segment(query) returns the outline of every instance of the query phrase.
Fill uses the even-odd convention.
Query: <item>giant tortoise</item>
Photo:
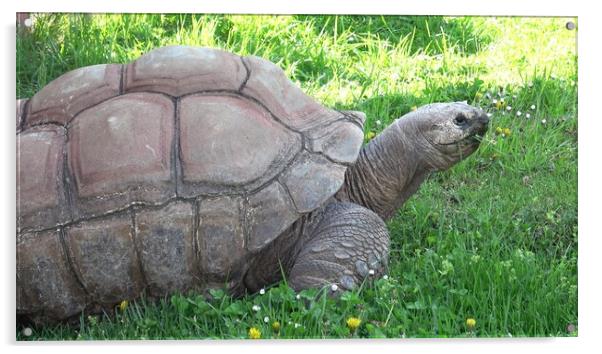
[[[236,295],[255,292],[286,277],[289,285],[298,290],[313,287],[352,289],[367,277],[383,275],[388,262],[389,235],[385,223],[432,171],[445,170],[476,150],[489,121],[485,112],[461,102],[429,104],[398,119],[363,148],[363,112],[333,110],[322,106],[295,86],[277,65],[255,56],[241,57],[221,50],[183,46],[169,46],[156,49],[127,64],[92,65],[68,72],[47,85],[30,99],[17,101],[17,314],[38,322],[62,321],[80,314],[114,307],[116,303],[145,295],[155,297],[221,287]]]

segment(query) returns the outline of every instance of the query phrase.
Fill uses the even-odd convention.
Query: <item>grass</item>
[[[17,97],[28,97],[64,72],[82,66],[108,62],[124,63],[157,46],[179,44],[219,47],[244,55],[253,54],[269,59],[281,66],[290,78],[316,99],[338,109],[362,110],[367,114],[366,132],[376,133],[413,107],[436,101],[465,100],[492,113],[492,127],[477,153],[448,171],[432,176],[388,224],[392,242],[388,278],[368,283],[334,301],[315,290],[295,294],[282,282],[264,293],[234,299],[217,290],[209,300],[193,294],[178,295],[151,303],[141,299],[108,316],[81,317],[80,325],[35,327],[28,337],[17,327],[17,340],[208,338],[247,338],[252,327],[261,332],[261,338],[452,337],[577,336],[577,77],[576,32],[565,29],[567,19],[545,18],[342,16],[118,15],[39,15],[31,33],[17,33]],[[354,331],[345,322],[352,316],[362,321]],[[476,319],[474,328],[467,327],[467,318]],[[273,321],[281,323],[279,331],[272,330]]]

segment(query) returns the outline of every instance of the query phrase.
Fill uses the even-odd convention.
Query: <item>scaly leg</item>
[[[387,266],[389,246],[389,235],[385,223],[377,214],[356,204],[348,203],[332,203],[325,208],[323,218],[315,227],[310,230],[309,240],[304,244],[296,259],[289,276],[289,284],[296,290],[326,286],[334,284],[345,289],[349,290],[362,283],[366,278],[377,277],[385,272]]]

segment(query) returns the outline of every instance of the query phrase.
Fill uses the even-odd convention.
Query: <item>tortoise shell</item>
[[[245,256],[261,250],[304,214],[314,210],[335,194],[342,184],[346,168],[356,160],[363,138],[363,117],[325,108],[295,86],[275,64],[254,56],[240,57],[221,50],[182,46],[170,46],[154,50],[127,64],[96,65],[73,70],[51,82],[25,103],[22,99],[17,103],[17,198],[18,266],[30,285],[51,279],[57,287],[74,288],[79,285],[88,296],[98,296],[101,302],[115,301],[111,294],[137,291],[140,287],[138,278],[157,289],[182,288],[194,278],[213,274],[221,280]],[[46,274],[35,275],[27,270],[40,261],[47,262]],[[43,298],[53,295],[40,288],[34,303],[44,303]],[[67,275],[75,271],[75,286]]]

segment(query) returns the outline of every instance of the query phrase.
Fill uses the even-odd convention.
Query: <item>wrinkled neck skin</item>
[[[414,119],[408,118],[398,119],[368,144],[363,147],[355,164],[347,170],[343,188],[337,193],[336,198],[342,201],[349,201],[363,206],[373,211],[386,221],[391,219],[406,200],[417,191],[421,184],[435,168],[441,162],[433,160],[439,155],[418,130]]]

